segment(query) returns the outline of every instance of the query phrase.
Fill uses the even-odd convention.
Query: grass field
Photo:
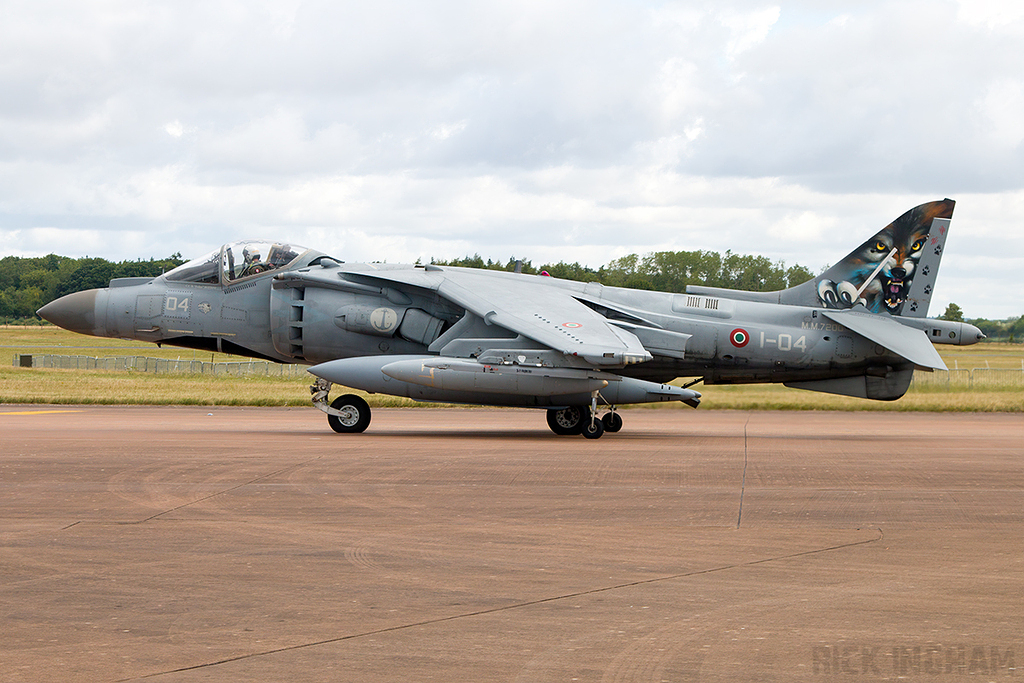
[[[84,355],[102,357],[134,355],[171,359],[223,362],[247,360],[236,356],[199,352],[138,342],[83,336],[54,327],[0,328],[0,403],[123,404],[249,405],[266,406],[309,406],[309,381],[304,378],[233,377],[198,375],[176,375],[107,371],[28,369],[12,367],[14,354]],[[934,386],[914,387],[904,398],[893,402],[871,401],[790,389],[777,385],[751,385],[743,386],[696,386],[704,394],[703,407],[719,409],[941,411],[1024,412],[1024,391],[1018,386],[983,386],[966,391]],[[982,344],[966,347],[937,346],[949,368],[1024,369],[1024,344]],[[367,398],[373,406],[413,406],[424,405],[405,399],[376,395]],[[680,403],[639,406],[650,409],[689,409]]]

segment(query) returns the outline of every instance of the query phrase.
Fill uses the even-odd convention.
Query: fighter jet
[[[530,407],[545,410],[550,429],[560,435],[581,434],[591,440],[623,427],[618,405],[675,401],[697,407],[701,397],[694,384],[781,383],[789,387],[877,400],[898,400],[907,390],[915,370],[947,369],[932,344],[973,344],[985,336],[973,325],[926,318],[955,203],[948,199],[912,208],[813,280],[778,292],[749,292],[690,285],[683,293],[641,291],[525,274],[429,265],[350,264],[321,252],[278,241],[233,242],[156,278],[115,278],[108,287],[70,294],[41,308],[38,315],[62,327],[85,334],[139,340],[310,366],[312,403],[327,415],[328,424],[338,433],[364,432],[372,413],[365,400],[352,393],[329,400],[333,384],[420,401]],[[681,378],[694,378],[681,386],[669,383]]]

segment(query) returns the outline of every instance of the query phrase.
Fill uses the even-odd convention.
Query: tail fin
[[[920,205],[906,212],[876,234],[839,262],[814,279],[792,288],[776,292],[740,292],[709,287],[689,286],[686,292],[746,300],[841,309],[851,308],[860,302],[871,312],[910,317],[926,317],[955,203],[951,198]]]
[[[838,263],[813,280],[780,293],[780,303],[815,305],[841,309],[863,304],[870,312],[926,318],[955,202],[949,199],[919,205],[908,211],[877,233]]]

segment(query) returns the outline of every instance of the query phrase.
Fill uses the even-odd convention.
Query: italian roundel
[[[730,334],[730,342],[736,347],[741,348],[747,345],[749,341],[749,335],[747,331],[741,328],[736,328]]]

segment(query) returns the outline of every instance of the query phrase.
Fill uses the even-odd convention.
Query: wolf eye
[[[924,246],[925,242],[925,238],[921,238],[913,243],[912,247],[912,251],[918,251]]]
[[[887,245],[881,241],[877,241],[874,247],[876,251],[882,252],[887,250]]]

